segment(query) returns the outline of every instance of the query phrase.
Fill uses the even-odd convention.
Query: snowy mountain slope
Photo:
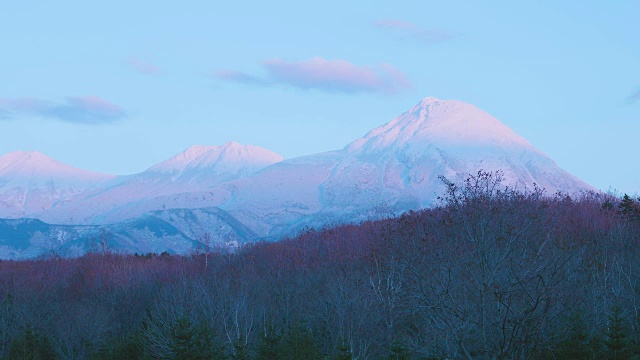
[[[263,170],[250,177],[227,183],[222,186],[229,191],[229,199],[217,206],[227,211],[236,218],[262,236],[285,233],[291,225],[303,219],[318,213],[326,206],[322,201],[322,184],[330,178],[335,168],[344,161],[345,152],[341,151],[334,151],[282,161]]]
[[[173,157],[149,168],[146,173],[158,173],[171,174],[173,182],[191,183],[202,182],[219,183],[248,176],[269,165],[284,160],[281,156],[269,150],[251,145],[242,145],[235,142],[229,142],[221,146],[206,146],[196,145]]]
[[[479,170],[491,171],[500,170],[504,173],[504,184],[532,189],[535,183],[551,194],[559,190],[569,193],[582,190],[593,190],[590,186],[558,167],[553,161],[495,118],[474,106],[458,101],[443,101],[433,98],[426,98],[410,110],[348,145],[340,151],[284,161],[248,178],[230,183],[235,189],[229,201],[218,205],[262,235],[277,237],[308,226],[321,226],[325,224],[357,221],[389,214],[395,214],[432,205],[444,189],[438,176],[443,175],[454,181],[460,181]]]
[[[76,195],[95,187],[113,178],[113,176],[86,171],[62,163],[35,151],[25,152],[17,151],[0,156],[0,217],[9,218],[18,218],[68,202]]]
[[[139,216],[149,211],[173,208],[206,207],[215,206],[224,201],[224,192],[220,192],[220,196],[214,196],[214,201],[204,202],[199,198],[192,201],[171,201],[180,194],[190,194],[209,190],[224,182],[249,176],[267,166],[281,161],[282,157],[266,149],[250,145],[245,146],[234,142],[230,142],[220,146],[193,146],[183,152],[152,167],[141,173],[124,177],[102,188],[83,194],[78,200],[71,204],[33,215],[47,222],[70,224],[103,224],[112,223]],[[198,206],[189,206],[196,202]]]
[[[22,259],[59,254],[60,247],[71,241],[81,241],[89,236],[96,231],[95,227],[89,226],[54,225],[48,224],[36,219],[30,219],[0,219],[0,259]]]
[[[233,240],[252,241],[258,238],[275,238],[296,232],[306,227],[318,227],[391,215],[432,205],[444,189],[438,177],[442,175],[453,181],[459,181],[481,170],[489,171],[502,170],[505,180],[503,185],[516,186],[521,189],[531,188],[536,184],[551,194],[559,190],[568,193],[594,189],[560,168],[547,156],[492,116],[472,105],[457,101],[425,98],[408,111],[339,150],[286,160],[268,150],[231,143],[218,147],[196,146],[139,174],[112,179],[100,187],[85,192],[64,203],[56,203],[52,208],[33,215],[46,222],[73,224],[112,224],[136,230],[137,221],[164,221],[189,241],[195,241],[207,228],[220,241]],[[132,232],[115,229],[127,233],[119,238],[123,247],[160,249],[163,245],[177,252],[192,246],[184,242],[150,232]],[[187,215],[194,221],[183,222]]]
[[[345,147],[350,156],[334,171],[334,175],[323,184],[325,203],[343,210],[347,207],[368,208],[385,201],[393,210],[400,211],[431,205],[443,189],[437,176],[443,175],[451,180],[460,181],[481,169],[488,171],[502,170],[505,177],[505,184],[532,189],[534,182],[551,194],[559,190],[570,192],[577,190],[592,190],[590,186],[558,167],[552,160],[495,118],[474,106],[458,101],[443,101],[433,98],[426,98],[410,110]]]
[[[21,259],[55,255],[62,256],[79,256],[91,250],[99,250],[102,239],[106,239],[108,250],[120,253],[160,253],[166,251],[170,253],[187,254],[202,250],[206,248],[213,249],[217,247],[230,248],[257,240],[259,236],[227,213],[217,208],[204,208],[202,209],[175,209],[151,212],[119,223],[100,226],[56,225],[48,224],[36,219],[0,219],[0,259]]]

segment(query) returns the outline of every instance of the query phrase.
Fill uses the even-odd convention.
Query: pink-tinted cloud
[[[7,120],[15,119],[24,116],[31,116],[76,123],[93,124],[111,123],[122,119],[126,117],[126,113],[123,109],[116,105],[98,97],[92,96],[71,96],[65,98],[64,102],[55,104],[36,98],[20,98],[4,99],[0,98],[0,118]]]
[[[160,73],[160,68],[156,65],[142,60],[137,58],[131,58],[127,60],[127,65],[136,71],[142,74],[149,75],[154,75]]]
[[[455,35],[447,31],[440,29],[432,29],[422,28],[412,23],[406,21],[394,19],[383,19],[381,20],[377,20],[373,22],[374,27],[395,31],[402,33],[407,37],[426,43],[435,43],[450,40],[455,38]]]
[[[351,93],[373,92],[396,93],[412,88],[410,82],[400,71],[388,64],[382,64],[375,66],[357,66],[345,60],[329,60],[319,57],[302,61],[289,61],[281,59],[271,59],[264,62],[263,66],[269,75],[265,78],[261,78],[240,72],[232,71],[219,72],[217,78],[224,80],[253,85],[272,85],[279,84],[307,90],[316,90],[328,92]]]

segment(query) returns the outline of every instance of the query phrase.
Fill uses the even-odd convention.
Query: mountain
[[[139,216],[152,210],[162,210],[170,208],[189,208],[192,201],[180,204],[173,201],[168,205],[154,200],[160,197],[170,197],[180,194],[189,194],[210,190],[223,183],[250,176],[265,167],[283,160],[281,156],[269,150],[251,145],[243,145],[233,142],[229,142],[221,146],[206,146],[196,145],[173,157],[153,166],[141,173],[122,177],[105,186],[86,193],[74,203],[32,215],[47,222],[71,224],[101,224],[112,223]],[[197,207],[215,206],[200,202]]]
[[[244,145],[234,142],[229,142],[221,146],[206,146],[196,145],[175,156],[149,168],[145,173],[154,174],[171,174],[173,182],[179,182],[192,184],[203,182],[216,184],[250,175],[267,166],[283,160],[282,156],[263,148],[251,145]]]
[[[113,178],[113,176],[86,171],[64,164],[45,155],[34,151],[25,152],[17,151],[0,156],[0,217],[7,218],[18,218],[30,214],[48,209],[54,206],[64,204],[80,193],[88,190]]]
[[[351,143],[341,150],[284,161],[269,167],[251,177],[225,184],[226,188],[233,189],[228,200],[219,206],[264,236],[277,237],[308,226],[315,227],[333,223],[351,222],[413,210],[431,206],[445,190],[438,176],[442,175],[453,181],[460,181],[479,170],[504,172],[504,185],[532,189],[535,184],[551,194],[560,191],[570,193],[593,188],[560,168],[547,156],[492,116],[472,105],[459,101],[425,98],[413,108]]]
[[[503,184],[524,190],[539,186],[551,194],[559,191],[570,193],[594,189],[574,176],[561,169],[554,161],[491,115],[472,105],[460,101],[425,98],[408,111],[338,150],[285,160],[269,150],[230,142],[221,146],[195,146],[138,174],[112,179],[64,201],[54,202],[43,211],[28,214],[47,223],[107,227],[114,235],[114,247],[124,249],[186,251],[193,248],[204,234],[209,233],[218,243],[254,241],[259,238],[274,239],[295,233],[307,227],[315,228],[339,223],[354,222],[393,215],[434,205],[445,189],[439,175],[457,183],[480,171],[501,171],[504,176]]]
[[[103,243],[108,251],[131,253],[159,253],[163,252],[184,254],[216,248],[234,248],[240,245],[257,240],[259,236],[220,208],[202,208],[200,209],[175,209],[154,211],[118,223],[105,225],[52,225],[36,219],[0,219],[0,259],[22,259],[54,255],[61,256],[78,256],[90,251],[100,251]]]
[[[411,109],[390,122],[371,131],[362,138],[351,143],[344,149],[348,154],[324,184],[324,200],[341,209],[348,206],[362,208],[373,201],[386,203],[393,211],[405,211],[412,208],[429,206],[443,190],[442,183],[437,176],[442,175],[453,181],[460,181],[481,169],[487,171],[503,171],[506,185],[532,189],[534,183],[552,194],[558,191],[571,192],[593,188],[560,168],[555,162],[495,118],[474,106],[460,101],[426,98]],[[368,192],[352,191],[353,188],[366,188]]]

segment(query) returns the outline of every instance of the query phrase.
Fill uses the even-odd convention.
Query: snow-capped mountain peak
[[[282,157],[264,148],[230,142],[220,146],[195,145],[141,173],[122,177],[73,197],[66,196],[42,186],[36,192],[30,179],[6,184],[12,177],[0,176],[0,217],[8,212],[11,217],[28,215],[48,223],[65,224],[112,224],[122,222],[141,238],[160,239],[168,246],[170,240],[146,222],[130,221],[153,211],[206,208],[216,209],[216,229],[246,227],[254,236],[275,238],[296,232],[303,228],[358,221],[432,206],[445,189],[439,176],[458,182],[479,171],[502,171],[505,186],[530,189],[536,184],[551,194],[560,191],[568,193],[593,189],[588,185],[563,170],[551,159],[492,116],[474,106],[460,101],[425,98],[412,108],[340,150],[306,156],[282,161]],[[15,153],[0,159],[0,174],[8,169],[58,168],[37,154]],[[194,226],[195,233],[205,228]]]
[[[60,162],[36,151],[16,151],[0,156],[0,217],[18,217],[35,212],[48,209],[57,203],[61,203],[84,191],[113,178],[111,175],[96,173],[80,169]]]
[[[253,172],[272,164],[284,160],[281,156],[269,150],[259,147],[251,145],[244,145],[234,142],[228,142],[220,146],[211,146],[195,145],[190,147],[183,152],[177,155],[149,168],[148,171],[154,172],[171,173],[180,173],[192,170],[205,170],[209,169],[218,172],[240,171],[247,172]]]
[[[114,177],[111,175],[96,173],[80,169],[63,163],[36,151],[15,151],[10,153],[0,156],[0,175],[4,178],[28,178],[32,180],[36,178],[60,180],[65,179],[92,182],[100,182]]]
[[[362,138],[355,141],[345,148],[350,152],[361,152],[370,153],[391,148],[422,147],[432,145],[445,146],[475,146],[496,145],[502,147],[523,147],[530,150],[534,148],[523,138],[492,116],[480,109],[470,104],[455,100],[442,100],[432,97],[428,97],[423,99],[411,109],[395,118],[390,122],[371,131]]]

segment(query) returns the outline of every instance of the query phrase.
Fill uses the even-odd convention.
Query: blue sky
[[[302,2],[298,1],[247,1],[225,2],[201,1],[162,2],[113,0],[109,2],[5,0],[0,9],[0,155],[15,150],[36,150],[75,166],[99,172],[122,174],[138,172],[195,144],[211,145],[234,141],[266,147],[288,158],[340,148],[416,104],[424,96],[466,101],[486,110],[554,159],[560,166],[598,188],[633,193],[640,191],[640,163],[636,144],[640,134],[640,4],[636,1],[347,1]]]

